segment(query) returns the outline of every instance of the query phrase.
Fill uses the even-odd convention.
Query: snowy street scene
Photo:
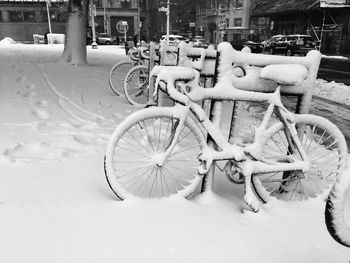
[[[137,110],[122,97],[117,97],[110,91],[107,81],[110,68],[115,62],[125,59],[124,50],[116,47],[100,47],[96,50],[88,49],[88,66],[78,67],[57,63],[63,49],[62,45],[49,46],[12,44],[2,44],[1,48],[1,116],[1,178],[0,199],[1,223],[0,256],[3,262],[18,262],[24,260],[28,262],[140,262],[233,262],[340,262],[348,262],[350,253],[348,249],[337,244],[327,232],[323,217],[325,202],[321,197],[304,202],[287,202],[280,200],[272,200],[257,213],[247,211],[243,212],[243,186],[231,184],[223,173],[217,173],[213,192],[190,200],[180,199],[158,200],[136,199],[119,201],[110,190],[104,176],[103,160],[109,138],[116,127],[126,116]],[[320,80],[322,92],[328,92],[327,83]],[[222,127],[228,129],[226,120]],[[332,87],[339,87],[333,82]]]
[[[230,263],[234,262],[255,263],[311,263],[350,262],[350,96],[350,3],[345,0],[307,0],[303,1],[237,0],[156,0],[0,0],[0,263],[107,263],[111,262],[132,263]]]

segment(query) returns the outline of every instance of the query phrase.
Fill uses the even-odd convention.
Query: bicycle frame
[[[177,139],[187,117],[189,117],[189,112],[192,112],[194,116],[201,124],[218,147],[220,151],[207,147],[201,153],[200,159],[205,162],[206,169],[200,173],[206,173],[213,161],[220,160],[231,160],[244,176],[250,176],[253,174],[258,174],[298,170],[307,171],[309,168],[309,163],[306,154],[302,147],[295,128],[293,124],[293,118],[294,114],[290,112],[283,106],[280,96],[280,87],[273,93],[263,93],[237,90],[231,86],[230,88],[236,90],[227,96],[227,100],[262,101],[270,103],[268,108],[259,127],[256,128],[255,139],[253,143],[241,146],[236,144],[230,144],[225,138],[218,127],[211,122],[204,111],[198,104],[191,100],[187,106],[176,104],[173,111],[173,116],[180,120],[171,144],[164,155],[166,156],[171,153],[175,146]],[[284,125],[289,144],[295,146],[303,161],[296,161],[289,163],[275,163],[267,162],[260,157],[262,151],[264,140],[267,136],[273,134],[281,124]],[[201,99],[211,99],[213,95],[219,93],[211,89],[201,89]],[[268,127],[267,125],[273,113],[275,107],[277,108],[278,116],[281,122]],[[187,94],[191,98],[191,92]]]

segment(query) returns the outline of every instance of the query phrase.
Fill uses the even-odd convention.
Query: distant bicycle
[[[131,60],[122,61],[115,64],[110,71],[109,76],[109,86],[114,93],[119,96],[123,94],[124,94],[124,81],[127,74],[133,67],[146,64],[147,56],[145,53],[147,52],[147,47],[140,47],[129,51],[129,56]]]

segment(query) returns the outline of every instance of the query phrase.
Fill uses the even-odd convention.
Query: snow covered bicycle
[[[151,90],[149,90],[149,74],[155,64],[166,65],[177,65],[178,48],[175,46],[168,46],[164,43],[159,46],[154,46],[154,43],[150,43],[150,52],[148,59],[150,64],[146,65],[139,65],[132,68],[126,75],[124,82],[124,93],[126,98],[129,103],[137,107],[143,108],[147,106],[149,102]],[[141,56],[144,56],[142,52],[141,51]]]
[[[260,199],[267,201],[272,196],[286,200],[302,200],[314,197],[328,190],[344,166],[347,155],[347,146],[343,135],[336,126],[324,118],[307,114],[295,114],[288,111],[281,102],[279,86],[274,93],[267,93],[237,89],[232,84],[235,77],[231,71],[220,73],[218,82],[214,88],[204,89],[199,86],[199,72],[191,68],[182,67],[158,67],[156,86],[168,94],[176,103],[174,107],[153,107],[138,111],[127,117],[115,130],[109,141],[105,159],[105,175],[111,189],[121,199],[136,197],[158,198],[176,195],[188,197],[195,191],[213,162],[225,160],[227,170],[231,171],[232,181],[243,182],[245,186],[245,202],[255,211],[259,210]],[[211,122],[197,102],[205,99],[269,102],[269,105],[259,127],[255,127],[252,141],[246,143],[239,140],[232,144],[227,141],[219,128]],[[216,150],[208,146],[205,135],[209,136],[217,146]],[[304,78],[296,74],[294,82]],[[275,82],[281,82],[281,76],[277,76]],[[233,66],[231,61],[228,66]]]
[[[146,53],[148,49],[147,47],[143,46],[140,47],[129,51],[129,56],[131,60],[129,60],[121,61],[115,64],[110,71],[109,76],[109,85],[111,89],[115,94],[119,96],[124,93],[124,81],[127,74],[131,69],[137,66],[144,65],[146,64],[146,59],[147,61],[148,57]]]

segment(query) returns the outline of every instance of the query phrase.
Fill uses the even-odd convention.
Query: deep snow
[[[112,46],[101,46],[97,49],[88,48],[88,67],[74,67],[56,62],[63,49],[63,45],[33,45],[9,44],[0,46],[0,170],[0,262],[15,263],[24,261],[36,263],[75,262],[218,262],[349,262],[350,250],[337,244],[327,232],[323,215],[325,202],[320,198],[305,202],[286,202],[274,200],[263,207],[259,213],[243,212],[243,190],[241,185],[232,185],[221,173],[217,172],[214,192],[191,200],[136,200],[118,201],[109,189],[104,177],[103,158],[108,139],[117,124],[136,109],[129,105],[124,98],[115,96],[108,88],[108,73],[113,64],[125,58],[123,49]],[[330,89],[319,80],[321,93],[331,94],[330,90],[336,90],[340,85],[333,83],[334,88]],[[339,100],[350,94],[349,87],[345,86],[339,96],[332,92],[334,99]],[[227,121],[222,128],[227,128]]]

